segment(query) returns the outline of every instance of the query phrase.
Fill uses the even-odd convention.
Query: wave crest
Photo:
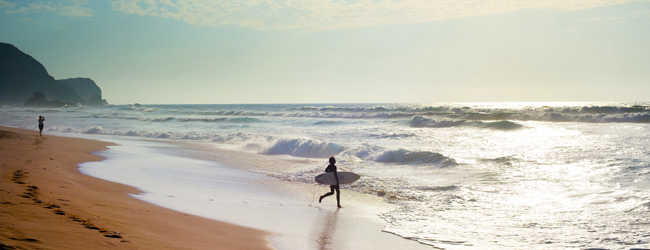
[[[493,129],[500,130],[514,130],[519,129],[524,127],[524,125],[509,121],[504,120],[496,122],[488,122],[476,121],[472,122],[465,120],[438,120],[422,117],[424,116],[414,116],[410,124],[411,127],[422,128],[443,128],[465,126],[475,126],[483,128]]]
[[[179,119],[175,119],[179,122],[219,122],[227,120],[227,118],[177,118]]]
[[[386,163],[392,163],[410,165],[436,165],[444,167],[458,165],[454,159],[435,152],[423,151],[412,151],[400,148],[392,150],[381,147],[364,144],[364,146],[349,151],[348,153],[353,155],[361,159],[371,161]]]
[[[524,126],[520,124],[508,121],[498,121],[500,122],[482,123],[481,127],[488,128],[500,130],[513,130],[522,128]]]
[[[154,108],[139,106],[129,105],[127,106],[121,107],[120,110],[130,111],[147,112],[151,112],[158,111],[156,110],[158,109]]]
[[[414,116],[410,124],[411,127],[417,127],[438,128],[454,127],[459,126],[465,124],[466,122],[465,120],[461,120],[457,121],[453,120],[437,120],[426,118],[422,116]]]
[[[262,151],[262,153],[271,154],[284,154],[301,157],[318,158],[324,158],[336,155],[346,150],[346,147],[338,144],[325,142],[309,139],[280,139],[268,148]]]

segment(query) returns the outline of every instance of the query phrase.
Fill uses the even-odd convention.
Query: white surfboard
[[[319,175],[314,178],[317,183],[329,185],[337,185],[335,176],[333,172],[328,172]],[[338,177],[339,181],[339,184],[348,184],[353,182],[359,179],[360,177],[359,175],[351,172],[337,172]]]

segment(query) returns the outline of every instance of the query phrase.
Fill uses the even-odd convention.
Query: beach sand
[[[271,249],[269,238],[271,233],[186,214],[164,208],[133,198],[129,194],[140,193],[136,188],[95,178],[80,173],[76,164],[84,162],[99,161],[103,158],[90,153],[101,150],[105,150],[109,143],[76,138],[58,137],[49,135],[39,136],[37,131],[0,127],[0,171],[3,177],[0,181],[0,249],[188,249]]]

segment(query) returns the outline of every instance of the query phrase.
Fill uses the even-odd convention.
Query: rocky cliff
[[[42,93],[47,100],[57,100],[63,103],[76,103],[87,104],[86,102],[90,97],[84,99],[76,92],[74,88],[62,81],[58,81],[49,75],[47,71],[43,65],[35,59],[21,51],[13,45],[5,43],[0,43],[0,105],[22,105],[37,92]],[[101,91],[100,89],[98,98],[101,102]]]
[[[57,100],[55,100],[49,101],[45,99],[45,95],[42,93],[38,92],[34,92],[34,96],[28,99],[24,104],[25,107],[50,107],[52,108],[63,107],[67,105],[70,106],[75,106],[74,104],[70,103],[63,103]]]
[[[95,106],[108,105],[107,101],[102,98],[102,91],[92,79],[86,78],[69,78],[71,79],[57,80],[73,88],[76,93],[85,101],[85,105],[91,106]]]

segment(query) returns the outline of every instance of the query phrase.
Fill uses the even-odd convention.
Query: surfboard
[[[333,172],[329,172],[318,175],[314,178],[317,183],[329,185],[336,185],[336,180],[335,176]],[[339,180],[339,184],[348,184],[353,182],[359,179],[360,177],[359,175],[351,172],[337,172],[337,173]]]

